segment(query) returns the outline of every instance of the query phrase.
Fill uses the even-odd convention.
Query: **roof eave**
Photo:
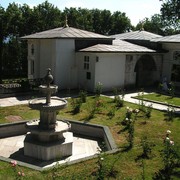
[[[160,52],[156,52],[158,51],[153,52],[145,51],[77,51],[80,53],[162,53]]]
[[[76,39],[74,40],[82,39],[87,40],[94,39],[98,40],[96,39],[101,40],[109,40],[113,41],[114,39],[115,38],[111,38],[107,37],[108,38],[104,37],[105,38],[101,37],[100,38],[96,37],[21,37],[20,39],[24,40],[33,39]]]

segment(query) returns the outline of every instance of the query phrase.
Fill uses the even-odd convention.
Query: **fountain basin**
[[[49,104],[46,103],[46,98],[42,97],[44,98],[37,98],[29,101],[29,107],[33,109],[39,110],[43,110],[45,111],[49,110],[54,111],[62,109],[66,107],[67,105],[67,101],[63,99],[56,97],[52,97],[51,99],[51,103]]]
[[[71,128],[71,126],[69,122],[65,121],[57,121],[54,129],[52,129],[44,130],[39,128],[39,124],[40,120],[33,120],[26,123],[26,128],[32,133],[30,134],[35,141],[44,142],[52,142],[61,140],[63,143],[64,139],[63,133],[69,131]]]
[[[47,94],[49,91],[51,94],[55,94],[58,90],[58,86],[56,85],[51,85],[49,86],[45,85],[41,85],[40,84],[39,89],[42,93]]]
[[[7,144],[5,143],[2,144],[2,148],[0,150],[0,159],[4,161],[10,162],[12,159],[18,161],[19,165],[42,171],[43,170],[47,169],[54,166],[58,163],[62,164],[63,163],[70,164],[79,162],[92,158],[96,157],[97,149],[96,147],[94,153],[90,154],[86,154],[85,151],[94,149],[90,146],[87,150],[85,144],[81,143],[83,145],[79,146],[79,145],[78,139],[79,141],[82,137],[86,139],[85,142],[87,139],[87,143],[88,147],[91,143],[88,141],[92,139],[97,141],[98,142],[100,147],[105,146],[105,150],[109,153],[113,153],[117,151],[118,150],[111,133],[108,127],[104,126],[85,123],[73,120],[74,121],[67,119],[67,121],[71,123],[71,128],[70,132],[72,132],[75,139],[74,138],[74,143],[72,143],[73,147],[73,154],[67,158],[63,158],[62,160],[55,158],[55,160],[53,161],[48,161],[38,160],[35,158],[29,157],[24,155],[24,146],[23,144],[25,135],[27,131],[26,125],[27,121],[18,122],[14,123],[2,124],[0,126],[0,143],[6,139],[8,139]],[[11,146],[7,146],[10,144],[13,147],[14,142],[15,143],[17,147],[11,148]],[[21,142],[18,141],[19,137],[23,137]],[[10,151],[9,151],[8,147],[12,150]],[[7,152],[4,155],[3,152]],[[77,146],[76,142],[78,142]],[[54,145],[53,142],[52,145]],[[11,141],[9,140],[12,139]]]

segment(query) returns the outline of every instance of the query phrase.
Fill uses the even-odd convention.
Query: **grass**
[[[146,179],[152,179],[155,173],[159,171],[163,166],[162,159],[160,155],[160,151],[163,147],[163,141],[167,128],[172,131],[171,137],[172,136],[176,146],[180,151],[179,131],[180,133],[180,118],[176,117],[171,121],[165,121],[167,113],[156,110],[152,110],[151,116],[148,120],[141,111],[137,116],[137,119],[134,124],[134,147],[128,150],[127,132],[124,128],[126,127],[121,124],[127,111],[127,106],[133,109],[140,107],[137,105],[125,102],[122,108],[115,108],[116,104],[114,103],[112,98],[100,97],[98,104],[98,109],[96,109],[94,116],[90,118],[93,108],[97,103],[94,96],[87,97],[87,102],[82,104],[79,113],[75,114],[73,112],[70,99],[68,100],[69,104],[67,108],[58,112],[58,118],[65,119],[72,119],[87,123],[101,124],[109,127],[119,149],[119,152],[109,155],[104,155],[103,168],[105,168],[106,177],[110,179],[142,179],[142,160],[141,156],[142,152],[141,143],[141,138],[146,135],[148,137],[148,141],[152,143],[152,156],[148,159],[144,159],[144,170]],[[97,174],[98,166],[97,159],[91,159],[91,160],[68,166],[59,166],[47,171],[41,172],[22,167],[18,167],[27,175],[22,179],[93,179],[97,179]],[[31,110],[25,105],[21,106],[16,106],[8,108],[0,108],[0,123],[8,122],[5,117],[9,115],[16,115],[20,116],[24,119],[31,119],[39,117],[38,111]],[[17,172],[13,170],[9,163],[0,162],[0,179],[15,179]],[[113,117],[108,116],[108,114],[114,107],[116,110]],[[174,179],[178,179],[177,173],[180,173],[180,169],[177,168],[173,177]],[[113,165],[114,175],[113,173],[108,176],[107,172],[112,168]]]
[[[180,98],[178,97],[174,97],[172,98],[171,96],[155,93],[149,93],[151,94],[147,94],[140,96],[137,97],[144,98],[144,100],[152,100],[157,101],[163,103],[172,104],[170,105],[180,106]]]
[[[33,119],[39,117],[39,112],[35,110],[30,109],[27,105],[17,105],[19,106],[4,107],[0,107],[0,123],[9,123],[13,122],[12,120],[7,117],[12,116],[19,116],[19,120],[23,119],[24,120],[28,120]]]

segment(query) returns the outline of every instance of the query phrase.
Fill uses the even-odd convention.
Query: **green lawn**
[[[143,95],[141,96],[137,96],[141,98],[142,98],[142,97],[147,100],[152,100],[157,101],[163,103],[172,104],[170,105],[180,106],[180,98],[178,97],[174,97],[172,98],[171,96],[159,94],[157,93],[151,93],[149,94]]]
[[[160,155],[163,148],[163,140],[168,129],[172,131],[171,136],[175,143],[174,148],[177,148],[179,154],[180,148],[179,134],[180,130],[180,117],[176,117],[171,121],[165,121],[166,117],[166,113],[160,111],[152,110],[150,119],[145,117],[143,112],[139,113],[134,123],[134,146],[129,149],[127,148],[129,144],[127,140],[128,133],[123,124],[121,123],[125,118],[127,110],[127,106],[133,109],[140,107],[137,105],[125,102],[123,108],[116,108],[116,105],[111,98],[100,97],[99,101],[95,101],[95,97],[88,97],[87,102],[82,104],[79,113],[75,114],[72,112],[71,100],[70,100],[67,108],[59,112],[58,118],[66,119],[78,120],[82,122],[88,123],[101,124],[109,127],[119,149],[119,152],[109,155],[103,155],[104,160],[102,162],[95,159],[90,160],[73,165],[67,166],[60,166],[51,170],[40,172],[18,166],[16,171],[10,164],[4,162],[0,162],[0,179],[15,179],[16,177],[17,171],[21,170],[25,173],[25,177],[23,179],[91,179],[97,179],[97,172],[99,172],[99,177],[104,174],[107,179],[142,179],[143,166],[145,179],[152,179],[155,173],[162,169],[163,167],[162,159]],[[21,116],[25,119],[37,118],[39,115],[38,111],[30,110],[27,106],[23,105],[24,106],[17,106],[9,108],[0,108],[0,123],[8,122],[5,117],[9,115],[16,115]],[[149,158],[142,158],[142,153],[141,138],[147,135],[147,140],[151,145],[151,154]],[[173,174],[173,179],[178,179],[178,174],[180,173],[180,169],[176,168]],[[90,118],[91,115],[95,106],[97,107],[94,116]],[[115,112],[114,116],[109,117],[110,112]],[[101,164],[101,170],[97,171],[100,166],[99,161]],[[135,117],[133,113],[132,120]],[[143,161],[144,166],[141,165]]]
[[[11,116],[18,116],[22,119],[24,120],[28,120],[36,118],[39,116],[39,112],[35,110],[30,109],[27,105],[17,105],[19,106],[4,107],[0,107],[0,123],[10,123],[12,122],[11,118],[8,117]]]

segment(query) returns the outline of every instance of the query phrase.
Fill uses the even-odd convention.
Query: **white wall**
[[[163,76],[167,77],[167,81],[170,81],[171,79],[171,71],[173,64],[179,64],[180,66],[180,62],[174,61],[173,59],[173,55],[174,51],[180,51],[180,43],[163,43],[162,48],[168,50],[169,52],[164,54],[163,59]]]
[[[75,47],[74,40],[72,39],[57,39],[56,42],[56,46],[55,50],[56,55],[55,70],[56,74],[55,75],[55,82],[59,87],[59,89],[65,89],[69,88],[74,89],[72,88],[77,88],[77,70],[75,56]]]
[[[95,74],[95,64],[96,54],[94,53],[76,53],[76,59],[78,70],[78,83],[77,87],[81,89],[84,89],[90,91],[94,91]],[[84,56],[89,56],[89,70],[84,69]],[[86,73],[89,72],[91,73],[91,79],[87,79],[86,77]]]
[[[39,70],[39,77],[42,78],[46,75],[47,69],[47,68],[51,68],[52,70],[52,74],[54,77],[55,73],[54,69],[55,53],[55,40],[53,39],[41,39],[40,42],[40,53],[39,57],[40,61],[39,66],[40,67]]]
[[[118,87],[122,87],[124,86],[125,70],[125,55],[116,53],[112,54],[99,53],[99,61],[95,63],[95,85],[99,82],[103,84],[103,90],[105,91],[112,90],[112,88]]]
[[[46,75],[47,69],[47,68],[51,68],[52,70],[52,74],[54,77],[54,84],[58,85],[60,90],[61,89],[72,88],[77,88],[77,70],[75,58],[75,49],[74,40],[70,39],[42,39],[38,40],[29,40],[28,43],[28,77],[29,79],[42,78]],[[31,74],[31,66],[33,60],[34,62],[34,74]],[[31,44],[34,44],[34,55],[31,54]]]

